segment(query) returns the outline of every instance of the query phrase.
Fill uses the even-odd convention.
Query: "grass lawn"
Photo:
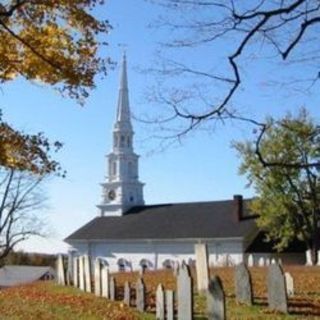
[[[0,291],[0,320],[16,320],[14,319],[32,320],[109,320],[113,319],[118,320],[149,320],[154,319],[154,315],[143,314],[139,313],[120,302],[110,302],[103,298],[97,298],[92,294],[87,294],[71,287],[65,287],[59,286],[52,282],[39,282],[34,284],[12,288]]]
[[[117,302],[112,302],[102,298],[97,298],[92,294],[88,294],[74,288],[59,286],[52,282],[42,282],[0,291],[0,320],[7,320],[19,319],[28,320],[40,320],[44,319],[51,320],[103,320],[155,320],[155,291],[158,284],[162,283],[165,289],[175,290],[176,282],[171,271],[146,272],[143,276],[147,293],[147,313],[139,313],[132,308],[129,308],[120,302],[123,297],[123,285],[126,280],[133,286],[140,275],[137,273],[122,273],[114,274],[117,284]],[[289,315],[274,313],[267,308],[266,289],[267,268],[251,268],[255,303],[253,307],[241,306],[236,303],[234,293],[234,270],[230,268],[220,268],[212,269],[210,273],[219,275],[222,280],[226,294],[227,320],[305,320],[320,319],[320,267],[290,267],[285,269],[292,274],[295,284],[295,297],[289,299]],[[194,301],[195,320],[205,320],[206,298],[195,294]],[[132,302],[135,303],[134,290],[132,290]]]

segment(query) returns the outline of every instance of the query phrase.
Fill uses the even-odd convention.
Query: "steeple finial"
[[[130,111],[129,104],[128,89],[127,68],[127,64],[126,53],[124,52],[122,60],[120,83],[119,94],[117,112],[117,121],[120,122],[125,122],[130,123]]]

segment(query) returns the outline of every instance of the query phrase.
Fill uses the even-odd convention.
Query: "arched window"
[[[128,175],[131,179],[133,175],[133,165],[131,161],[129,161],[128,164]]]
[[[142,259],[140,262],[140,265],[143,271],[148,270],[154,267],[153,266],[153,265],[151,261],[146,259]]]
[[[127,260],[123,258],[120,258],[117,263],[118,265],[118,270],[121,272],[129,271],[130,269],[130,262]]]
[[[174,261],[170,259],[166,259],[163,263],[164,264],[162,264],[165,269],[173,269],[174,265]]]
[[[117,173],[117,164],[114,160],[114,162],[112,162],[112,175],[114,175],[114,177]]]
[[[122,135],[120,139],[120,147],[124,147],[125,143],[125,137]]]
[[[131,145],[131,141],[130,137],[127,137],[127,147],[130,147]]]

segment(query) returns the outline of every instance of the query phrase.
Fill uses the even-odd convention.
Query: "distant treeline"
[[[12,251],[7,257],[0,261],[0,265],[1,267],[5,265],[23,265],[44,266],[50,266],[55,267],[56,256],[55,255],[45,254],[33,253],[29,253],[21,251]]]

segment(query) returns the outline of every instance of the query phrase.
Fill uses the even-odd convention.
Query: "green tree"
[[[286,248],[292,240],[297,239],[304,241],[308,249],[312,250],[313,263],[317,260],[316,253],[319,248],[320,214],[320,169],[319,165],[320,157],[320,128],[304,109],[296,116],[288,114],[282,119],[278,121],[272,118],[267,119],[263,132],[255,141],[235,142],[234,146],[242,159],[240,173],[247,176],[250,185],[254,187],[257,197],[253,201],[251,207],[252,211],[259,214],[257,222],[259,227],[266,232],[268,239],[276,241],[276,248],[280,251]]]

